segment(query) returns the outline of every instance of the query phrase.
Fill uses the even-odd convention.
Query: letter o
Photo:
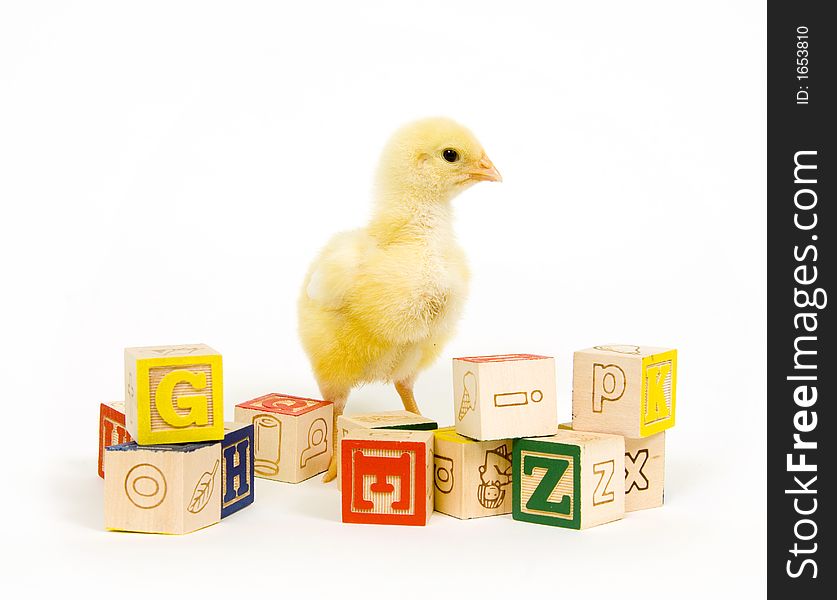
[[[813,208],[817,205],[818,198],[816,192],[808,188],[804,188],[797,191],[794,195],[794,203],[796,207],[802,210],[809,210]],[[808,205],[801,205],[799,201],[799,197],[804,193],[806,193],[813,197],[813,202]]]
[[[814,538],[817,534],[818,530],[816,522],[810,519],[800,519],[794,526],[794,533],[796,537],[800,540],[804,541],[808,541]],[[814,529],[810,536],[804,537],[799,533],[799,529],[801,524],[808,524]]]

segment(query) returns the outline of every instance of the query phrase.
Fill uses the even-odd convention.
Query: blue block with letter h
[[[222,479],[221,518],[223,519],[253,503],[254,499],[254,428],[252,424],[232,423],[224,423],[224,437],[221,450],[222,458]]]

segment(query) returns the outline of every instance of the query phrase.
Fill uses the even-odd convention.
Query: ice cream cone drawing
[[[475,410],[475,400],[472,400],[472,396],[476,399],[477,387],[477,382],[476,377],[473,372],[467,371],[463,377],[463,393],[458,414],[458,420],[461,421],[465,416],[469,410]]]

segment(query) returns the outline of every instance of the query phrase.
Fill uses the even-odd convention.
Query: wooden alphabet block
[[[575,430],[619,434],[629,438],[647,437],[674,426],[675,422],[677,351],[672,349],[626,345],[603,345],[575,352],[573,366],[573,426]]]
[[[297,483],[323,472],[328,468],[332,452],[333,403],[275,393],[271,393],[237,405],[235,409],[235,421],[242,423],[252,423],[254,427],[255,476],[264,478],[293,483]]]
[[[478,440],[497,440],[518,437],[548,435],[554,434],[557,429],[557,410],[555,364],[553,357],[524,354],[458,358],[453,360],[453,375],[456,431],[460,434]]]
[[[512,509],[512,440],[476,441],[457,434],[453,426],[435,431],[434,468],[434,510],[462,519],[508,514]]]
[[[224,434],[223,419],[223,388],[221,355],[204,344],[130,348],[125,349],[126,387],[126,427],[132,438],[142,445],[221,440]]]
[[[105,403],[100,404],[99,429],[99,439],[98,472],[100,477],[104,478],[104,451],[107,446],[122,444],[131,441],[130,435],[125,427],[125,421],[124,402],[118,401],[119,402]]]
[[[219,522],[221,514],[221,445],[217,443],[200,443],[177,445],[138,446],[135,441],[127,444],[108,447],[105,452],[105,528],[114,530],[153,533],[185,534]]]
[[[356,415],[340,415],[337,420],[338,434],[338,448],[343,436],[354,429],[390,429],[413,430],[434,430],[438,428],[438,424],[431,419],[405,410],[398,410]],[[342,466],[338,460],[337,481],[337,486],[340,487],[342,482]]]
[[[664,502],[665,470],[665,431],[645,438],[625,438],[625,511],[629,512],[662,506]],[[573,430],[572,423],[561,423],[558,428],[565,430]]]
[[[364,523],[410,525],[425,525],[433,511],[433,431],[379,430],[358,429],[348,433],[341,442],[341,457],[343,473],[342,489],[342,518],[345,523]]]
[[[527,438],[514,440],[513,453],[513,519],[574,529],[582,529],[623,518],[625,502],[625,487],[623,483],[625,445],[623,436],[560,430],[553,436],[535,439]]]
[[[254,428],[252,424],[232,423],[225,423],[225,435],[221,447],[221,454],[222,460],[221,467],[222,496],[221,501],[221,519],[225,518],[253,503],[254,499]]]
[[[402,410],[398,410],[356,415],[341,415],[338,419],[338,424],[341,434],[354,429],[391,429],[414,430],[434,430],[438,428],[438,424],[433,420],[421,415]]]

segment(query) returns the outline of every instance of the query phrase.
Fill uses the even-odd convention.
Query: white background
[[[477,597],[578,594],[629,597],[761,596],[765,589],[765,55],[765,13],[761,2],[448,2],[143,3],[4,3],[0,9],[0,262],[2,269],[0,383],[4,409],[2,516],[4,589],[83,590],[91,597],[216,597],[224,593],[348,597],[468,593]],[[582,533],[522,523],[503,517],[462,522],[436,513],[426,529],[340,524],[337,490],[315,479],[296,486],[259,480],[254,507],[207,530],[181,537],[109,533],[102,530],[102,482],[96,475],[97,404],[122,398],[124,346],[204,341],[224,353],[228,419],[234,404],[269,391],[316,395],[316,388],[296,335],[295,301],[307,264],[332,233],[364,224],[378,151],[392,130],[409,119],[442,113],[472,128],[506,179],[503,184],[480,184],[456,199],[457,229],[473,270],[472,292],[457,336],[416,387],[420,407],[443,424],[453,423],[450,356],[514,352],[553,353],[558,361],[560,415],[570,418],[571,351],[602,342],[648,344],[679,348],[678,426],[668,434],[666,505]],[[400,408],[394,389],[373,384],[352,395],[349,412]]]

